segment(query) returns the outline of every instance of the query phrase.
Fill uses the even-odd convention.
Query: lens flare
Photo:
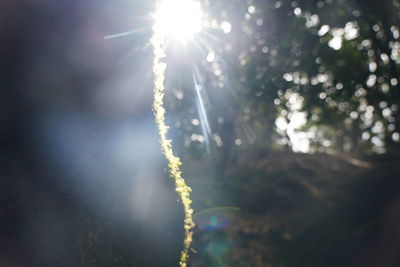
[[[161,0],[157,7],[156,13],[154,15],[155,21],[154,30],[166,37],[170,37],[179,41],[185,42],[191,39],[197,33],[201,31],[202,25],[202,19],[203,15],[200,3],[196,1],[188,0]]]
[[[232,219],[235,215],[241,208],[235,207],[216,207],[218,208],[213,208],[201,211],[194,214],[193,217],[199,229],[209,231],[215,231],[223,229],[227,227],[232,223]]]

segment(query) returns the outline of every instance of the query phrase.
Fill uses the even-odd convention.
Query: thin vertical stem
[[[163,48],[165,41],[163,34],[159,33],[155,30],[151,41],[154,51],[153,67],[154,81],[154,92],[153,111],[158,128],[162,153],[163,153],[168,162],[169,174],[175,183],[175,189],[181,200],[183,205],[184,215],[184,236],[183,247],[180,258],[180,267],[186,267],[193,235],[193,229],[195,225],[192,218],[193,212],[190,196],[191,188],[186,183],[183,177],[180,168],[182,164],[180,158],[174,155],[171,140],[167,138],[168,127],[165,122],[164,94],[165,84],[164,86],[165,72],[167,65],[163,60],[165,57],[165,52]]]

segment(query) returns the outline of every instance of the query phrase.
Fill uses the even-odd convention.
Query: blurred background
[[[400,116],[400,0],[329,0],[321,1],[229,0],[203,1],[203,30],[186,44],[171,41],[166,44],[166,97],[167,119],[176,154],[182,158],[184,176],[191,187],[196,226],[189,266],[327,267],[331,266],[400,267]],[[152,115],[152,48],[149,42],[151,36],[155,1],[135,0],[20,1],[2,0],[0,4],[0,266],[177,266],[183,238],[183,213],[159,147],[157,130]]]

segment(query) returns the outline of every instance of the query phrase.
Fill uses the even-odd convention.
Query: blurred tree
[[[202,38],[209,41],[212,53],[216,54],[218,58],[212,60],[212,68],[221,70],[205,74],[211,81],[208,90],[211,97],[215,95],[215,91],[223,91],[226,96],[231,89],[237,97],[230,100],[233,104],[219,103],[219,109],[225,109],[235,106],[235,101],[239,107],[233,117],[226,119],[235,123],[237,129],[235,138],[248,138],[241,129],[244,124],[252,129],[257,137],[254,147],[292,147],[294,151],[311,152],[321,151],[336,152],[346,151],[348,152],[383,153],[388,150],[397,150],[399,141],[399,115],[398,106],[400,101],[399,62],[400,64],[399,14],[400,6],[398,1],[360,1],[329,0],[325,1],[229,1],[229,5],[222,2],[205,2],[206,8],[210,12],[215,24],[210,31],[214,39],[207,36]],[[210,108],[209,117],[220,116],[219,113]],[[231,137],[218,132],[222,139],[231,140]],[[230,25],[228,30],[224,28],[226,24]]]

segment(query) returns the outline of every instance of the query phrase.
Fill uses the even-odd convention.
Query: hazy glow
[[[154,28],[157,33],[166,36],[171,37],[177,40],[182,41],[186,41],[192,38],[196,33],[200,32],[202,24],[202,18],[203,14],[202,12],[200,3],[196,1],[190,0],[161,0],[157,8],[155,15],[155,23]]]

